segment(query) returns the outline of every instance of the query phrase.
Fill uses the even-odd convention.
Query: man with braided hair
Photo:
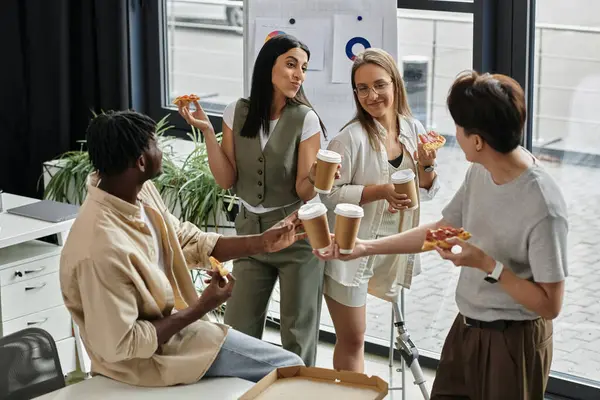
[[[61,255],[60,278],[64,301],[80,329],[82,339],[92,361],[92,373],[103,375],[126,383],[143,386],[164,386],[193,383],[205,376],[231,376],[257,381],[277,367],[304,364],[297,355],[231,329],[227,326],[205,320],[206,314],[223,303],[230,297],[235,281],[231,273],[224,278],[216,268],[209,272],[210,282],[199,298],[187,267],[210,267],[210,256],[221,261],[284,249],[305,236],[296,232],[301,225],[295,213],[260,235],[224,237],[215,233],[204,233],[191,223],[181,222],[169,212],[151,180],[161,173],[162,153],[157,144],[154,121],[147,116],[131,111],[103,113],[92,120],[87,131],[87,142],[90,159],[96,171],[89,179],[88,194],[73,225]]]

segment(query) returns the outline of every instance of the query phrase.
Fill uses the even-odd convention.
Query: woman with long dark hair
[[[180,112],[189,124],[199,128],[204,134],[208,155],[209,165],[217,183],[223,188],[232,188],[240,199],[241,207],[235,223],[238,234],[259,234],[316,196],[309,174],[320,146],[320,136],[325,130],[319,118],[308,101],[302,88],[310,55],[309,48],[291,35],[280,35],[268,40],[263,46],[255,62],[249,99],[242,98],[231,104],[224,111],[222,141],[219,145],[210,121],[197,102],[193,113],[186,107],[181,107]],[[225,323],[242,332],[258,338],[262,337],[269,300],[277,278],[280,284],[281,332],[283,347],[299,355],[307,365],[314,365],[315,360],[322,295],[323,265],[313,256],[310,244],[304,239],[283,251],[240,259],[234,262],[233,274],[236,278],[236,285],[226,308]]]

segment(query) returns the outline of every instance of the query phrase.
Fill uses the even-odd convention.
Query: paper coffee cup
[[[327,217],[327,209],[325,205],[321,203],[310,203],[302,206],[298,212],[298,217],[302,222],[312,248],[317,250],[322,253],[331,245],[331,239]]]
[[[314,187],[316,192],[323,194],[329,194],[334,183],[337,167],[341,162],[341,155],[333,151],[321,149],[317,154],[317,160],[316,175]]]
[[[395,192],[402,194],[406,194],[411,201],[411,202],[408,208],[410,210],[418,208],[419,204],[418,200],[418,196],[415,177],[415,173],[410,169],[405,169],[396,172],[392,174],[391,180],[395,187]]]
[[[335,240],[339,247],[340,254],[349,254],[353,251],[361,220],[364,215],[363,207],[352,204],[342,203],[337,205],[333,212],[336,214],[335,226],[334,230],[335,234]]]

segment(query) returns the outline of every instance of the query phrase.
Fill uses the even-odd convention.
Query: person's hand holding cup
[[[327,209],[325,205],[321,203],[310,203],[302,206],[298,211],[298,216],[301,221],[305,231],[308,235],[308,239],[313,249],[322,252],[327,251],[331,244],[331,237],[327,217]]]
[[[329,150],[320,149],[317,154],[317,158],[314,175],[314,185],[316,193],[325,194],[329,194],[334,184],[335,179],[340,177],[338,172],[342,159],[341,155],[333,151]]]
[[[339,248],[339,254],[351,254],[354,248],[361,220],[364,215],[363,208],[357,205],[344,203],[339,203],[333,211],[336,215],[335,226],[334,230],[335,234],[335,242]]]
[[[388,212],[395,213],[399,211],[405,210],[412,206],[411,201],[406,194],[398,193],[395,188],[395,185],[391,184],[385,184],[380,186],[380,199],[385,199],[388,203]]]
[[[410,169],[405,169],[393,173],[391,179],[394,186],[395,192],[401,195],[405,195],[410,201],[406,208],[410,210],[418,208],[419,202],[415,173]]]

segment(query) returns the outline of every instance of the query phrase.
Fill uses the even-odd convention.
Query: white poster
[[[279,34],[288,34],[293,36],[308,46],[310,53],[310,59],[308,65],[308,70],[323,70],[324,66],[325,41],[325,37],[331,34],[331,24],[330,19],[318,18],[257,18],[255,28],[255,50],[254,55],[255,59],[263,45],[267,40]]]
[[[350,83],[351,66],[356,55],[368,48],[373,47],[382,48],[383,40],[383,18],[379,17],[362,16],[356,14],[340,15],[334,15],[333,50],[332,77],[332,83]]]

